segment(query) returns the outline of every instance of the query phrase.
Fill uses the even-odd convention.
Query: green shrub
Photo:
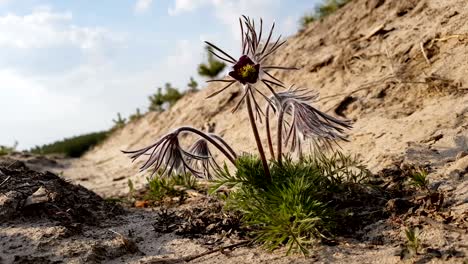
[[[154,111],[161,112],[165,110],[164,108],[164,104],[168,104],[169,107],[173,106],[179,99],[183,97],[183,94],[179,92],[177,88],[173,87],[170,83],[166,83],[165,86],[165,90],[163,94],[162,89],[163,88],[159,87],[157,92],[153,95],[149,96],[150,104],[149,109],[150,111]]]
[[[135,113],[129,116],[129,118],[130,122],[138,120],[142,117],[144,116],[141,113],[139,108],[137,108]]]
[[[112,128],[111,127],[111,131],[114,131],[123,127],[124,127],[127,121],[127,119],[122,117],[120,113],[117,113],[117,118],[112,120],[114,124]]]
[[[324,1],[316,6],[314,12],[312,13],[308,13],[301,17],[300,21],[301,29],[304,29],[308,24],[317,20],[319,20],[331,14],[332,14],[352,0],[324,0]]]
[[[299,24],[300,22],[300,28],[303,29],[310,23],[311,23],[317,20],[316,15],[312,13],[308,13],[304,15],[300,18]]]
[[[213,54],[212,55],[213,49],[209,46],[206,47],[206,48],[208,59],[206,63],[199,64],[198,68],[198,72],[200,76],[211,78],[215,78],[216,77],[223,71],[226,66],[227,65],[223,62],[216,59]]]
[[[326,0],[321,4],[316,7],[316,12],[318,19],[323,18],[331,14],[332,14],[345,5],[351,1],[352,0]]]
[[[13,146],[12,147],[4,146],[0,145],[0,156],[7,155],[15,151],[16,151],[16,150],[18,143],[19,142],[15,142]]]
[[[340,211],[339,196],[348,196],[352,185],[367,183],[370,174],[366,168],[351,158],[340,153],[335,153],[328,157],[320,154],[295,162],[287,158],[280,167],[276,162],[270,163],[271,182],[266,184],[261,160],[253,156],[243,156],[236,160],[236,172],[233,176],[227,168],[220,172],[216,183],[212,189],[212,193],[223,186],[233,188],[227,199],[227,208],[242,213],[244,224],[253,229],[252,234],[257,242],[272,250],[284,245],[288,247],[288,253],[296,251],[308,254],[307,246],[319,239],[326,239],[333,236],[337,222],[345,217],[345,211]]]
[[[187,83],[188,89],[188,91],[191,92],[195,92],[199,91],[198,86],[198,84],[193,77],[190,77],[190,80],[188,84]]]
[[[66,138],[63,140],[41,146],[37,146],[29,151],[33,153],[40,154],[62,154],[68,157],[79,157],[83,155],[87,151],[94,146],[100,143],[106,139],[109,133],[106,131],[102,131],[104,132],[99,132],[87,134],[69,138]]]

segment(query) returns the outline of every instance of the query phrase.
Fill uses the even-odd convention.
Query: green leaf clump
[[[287,157],[281,166],[274,162],[270,162],[271,182],[266,183],[261,161],[255,156],[245,155],[236,160],[236,174],[231,174],[226,166],[219,174],[216,183],[210,191],[215,192],[223,187],[232,188],[226,200],[228,209],[239,211],[243,216],[243,223],[250,229],[255,241],[272,250],[283,246],[287,246],[287,253],[300,251],[305,255],[309,254],[308,247],[316,241],[332,238],[338,221],[342,218],[336,210],[336,206],[333,202],[333,197],[349,191],[349,185],[365,183],[370,175],[369,171],[353,159],[340,153],[335,153],[330,156],[319,154],[297,161]]]

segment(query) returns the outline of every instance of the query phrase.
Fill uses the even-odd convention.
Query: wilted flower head
[[[153,175],[156,172],[162,176],[170,176],[173,172],[180,173],[185,173],[189,172],[195,175],[201,174],[188,163],[188,160],[206,160],[210,157],[206,156],[196,155],[186,151],[181,147],[178,138],[179,130],[177,130],[164,136],[155,143],[147,147],[134,151],[122,151],[126,154],[130,154],[130,156],[134,161],[144,155],[149,155],[149,157],[145,163],[140,167],[140,171],[144,171],[154,165]]]
[[[203,157],[208,157],[205,159],[191,159],[193,158],[188,159],[189,164],[195,168],[198,171],[202,172],[205,178],[212,179],[211,171],[216,171],[221,169],[214,158],[209,148],[208,143],[205,139],[201,138],[190,147],[188,151],[193,155]],[[202,175],[197,175],[200,176]]]
[[[129,154],[133,161],[143,156],[149,156],[145,163],[140,168],[140,172],[154,166],[153,173],[157,173],[162,176],[171,176],[173,172],[178,173],[190,173],[198,177],[211,177],[209,169],[219,168],[208,147],[208,140],[212,144],[233,163],[237,155],[227,143],[223,139],[218,136],[205,134],[204,132],[191,127],[181,127],[168,134],[165,135],[153,144],[147,147],[133,151],[122,151],[126,154]],[[184,150],[181,146],[178,138],[179,134],[184,132],[190,132],[198,135],[202,137],[191,146],[188,151]]]
[[[329,147],[338,140],[346,140],[344,133],[345,129],[351,129],[350,121],[344,120],[340,120],[318,110],[310,105],[313,100],[317,99],[318,95],[304,89],[291,89],[286,91],[277,93],[277,96],[271,98],[274,106],[274,110],[278,112],[280,119],[281,132],[287,132],[281,135],[284,137],[286,147],[291,141],[291,150],[294,151],[297,149],[301,151],[300,147],[303,140],[310,139],[315,143],[318,143]],[[289,122],[283,119],[284,115],[290,116]]]
[[[274,69],[281,70],[293,70],[298,68],[292,67],[288,67],[268,65],[264,65],[265,60],[287,41],[281,41],[281,35],[273,43],[272,36],[275,25],[274,22],[266,39],[262,43],[263,26],[263,22],[260,18],[260,25],[256,29],[255,21],[245,16],[239,19],[242,39],[242,54],[237,60],[233,57],[215,45],[209,42],[204,42],[214,49],[209,51],[220,59],[232,65],[232,71],[229,72],[229,76],[233,79],[213,80],[207,82],[223,82],[227,83],[224,87],[207,97],[212,97],[220,93],[228,88],[232,85],[237,82],[243,85],[245,89],[244,94],[236,106],[233,111],[237,110],[239,106],[245,98],[247,94],[250,94],[254,102],[257,115],[261,110],[254,96],[256,92],[260,94],[268,101],[268,97],[252,86],[259,81],[263,83],[273,94],[276,94],[272,86],[277,86],[284,87],[283,83],[272,75],[269,71]]]

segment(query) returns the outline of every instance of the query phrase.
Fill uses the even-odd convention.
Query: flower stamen
[[[253,64],[247,64],[239,69],[239,74],[241,77],[246,79],[249,78],[249,79],[253,77],[257,72]]]

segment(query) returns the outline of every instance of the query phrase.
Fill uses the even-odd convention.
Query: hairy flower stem
[[[235,158],[224,148],[216,141],[211,137],[203,132],[191,127],[181,127],[177,129],[179,133],[185,131],[194,133],[200,136],[209,142],[213,145],[225,155],[230,161],[234,166],[235,164]]]
[[[251,91],[247,90],[246,101],[249,118],[250,122],[256,142],[262,163],[268,183],[272,182],[271,176],[268,165],[263,147],[260,138],[257,127],[256,125],[251,103],[250,92]],[[246,88],[249,89],[249,87]]]
[[[282,166],[282,130],[284,115],[284,111],[279,111],[278,121],[277,134],[277,161],[279,166]]]
[[[236,153],[228,143],[222,138],[221,137],[214,134],[211,134],[209,135],[217,140],[226,147],[227,150],[231,153],[233,158],[236,159],[237,159],[237,155]]]
[[[273,159],[275,158],[275,154],[274,153],[272,141],[270,129],[269,115],[270,109],[270,105],[268,105],[266,111],[265,123],[266,129],[266,133],[268,142],[269,152],[270,150],[271,159]]]

